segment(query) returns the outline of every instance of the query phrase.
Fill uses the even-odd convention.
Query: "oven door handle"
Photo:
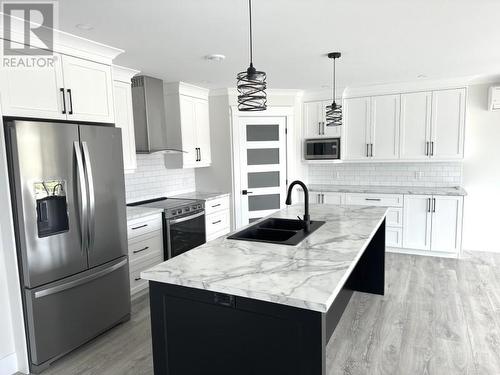
[[[183,222],[202,216],[206,214],[204,213],[206,212],[202,211],[197,213],[196,214],[185,217],[179,218],[180,219],[169,220],[169,224],[174,224]]]

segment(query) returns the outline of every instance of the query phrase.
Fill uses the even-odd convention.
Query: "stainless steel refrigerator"
[[[18,260],[23,296],[25,320],[32,372],[40,372],[55,360],[130,316],[130,301],[126,227],[126,214],[121,131],[113,126],[88,125],[71,123],[15,120],[5,122],[5,129]]]

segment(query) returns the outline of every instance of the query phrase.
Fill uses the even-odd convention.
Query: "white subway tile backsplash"
[[[460,186],[462,183],[462,162],[407,163],[355,163],[333,164],[309,164],[309,183],[314,184],[357,185],[420,186],[437,187]]]
[[[164,154],[159,153],[153,154],[137,154],[137,168],[135,173],[125,174],[126,200],[128,203],[136,201],[154,198],[161,196],[168,196],[195,190],[195,176],[194,169],[167,169],[165,166]]]

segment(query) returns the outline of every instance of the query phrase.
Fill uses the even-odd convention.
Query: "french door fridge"
[[[12,120],[5,123],[5,129],[17,250],[24,306],[25,322],[32,372],[39,372],[55,360],[130,316],[130,304],[126,228],[126,213],[121,140],[121,131],[111,126],[88,125],[58,122]]]

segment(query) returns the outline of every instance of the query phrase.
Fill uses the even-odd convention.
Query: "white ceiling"
[[[339,86],[347,86],[416,80],[418,75],[424,75],[431,79],[452,78],[473,75],[495,75],[500,73],[500,0],[253,0],[254,26],[254,66],[268,73],[268,88],[317,89],[331,84],[331,63],[325,54],[337,50],[343,52],[337,68]],[[143,72],[170,81],[183,81],[213,88],[222,87],[234,87],[236,73],[248,67],[248,1],[243,0],[65,0],[59,2],[59,29],[123,49],[125,53],[116,59],[117,64],[139,69]],[[219,63],[206,61],[203,56],[218,52],[227,56],[226,60]],[[90,24],[95,28],[89,31],[80,30],[74,26],[81,23]]]

